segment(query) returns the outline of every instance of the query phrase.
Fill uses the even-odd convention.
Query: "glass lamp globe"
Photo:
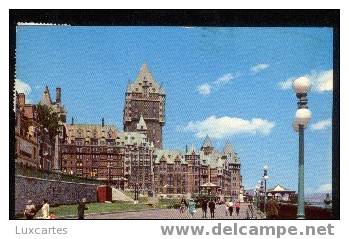
[[[311,85],[310,80],[306,77],[299,77],[293,81],[293,90],[297,93],[307,93],[310,89]]]
[[[292,123],[293,127],[294,131],[295,129],[295,132],[299,132],[299,125],[295,122],[297,121],[293,121],[293,125]]]
[[[262,168],[265,170],[268,170],[268,165],[266,165]]]
[[[295,118],[295,122],[297,125],[301,125],[306,126],[310,119],[311,119],[311,115],[312,115],[310,110],[305,108],[301,108],[296,111]]]

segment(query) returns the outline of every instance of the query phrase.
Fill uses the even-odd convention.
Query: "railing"
[[[103,183],[97,180],[79,177],[77,176],[71,175],[55,172],[43,170],[27,167],[16,165],[15,170],[15,175],[19,175],[23,176],[32,177],[50,180],[54,180],[68,182],[83,183],[96,184],[98,185]]]

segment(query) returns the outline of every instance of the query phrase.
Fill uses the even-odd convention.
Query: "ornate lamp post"
[[[264,181],[264,212],[266,215],[266,211],[267,195],[267,188],[268,172],[268,167],[266,164],[263,169],[264,169],[263,179]]]
[[[259,186],[260,185],[256,184],[255,189],[255,203],[256,211],[258,208],[258,194]]]
[[[135,183],[134,186],[134,200],[136,204],[138,201],[138,183]]]
[[[261,209],[260,208],[260,195],[261,181],[258,181],[256,185],[256,198],[257,210]]]
[[[311,112],[308,108],[307,103],[307,94],[310,89],[311,84],[308,78],[304,77],[300,77],[293,81],[293,88],[295,92],[298,99],[298,109],[295,115],[295,119],[293,123],[294,130],[299,133],[299,157],[298,180],[298,200],[297,219],[305,219],[304,204],[304,130],[311,117]]]

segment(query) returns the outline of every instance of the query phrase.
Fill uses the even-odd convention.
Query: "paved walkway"
[[[160,209],[148,210],[136,212],[126,212],[114,213],[99,215],[86,215],[86,219],[202,219],[202,211],[199,207],[197,211],[193,217],[186,211],[184,213],[180,213],[178,209]],[[216,208],[215,219],[247,219],[247,204],[241,203],[240,215],[236,215],[235,209],[232,217],[225,215],[225,205],[217,205]],[[260,219],[262,218],[260,214],[258,214],[256,219]],[[207,216],[210,219],[208,211]],[[257,216],[254,213],[253,218]]]

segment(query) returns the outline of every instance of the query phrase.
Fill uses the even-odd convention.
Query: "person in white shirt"
[[[50,216],[49,211],[49,205],[47,200],[45,198],[43,201],[43,205],[41,211],[42,209],[42,218],[44,219],[48,219],[50,218],[49,214]]]

